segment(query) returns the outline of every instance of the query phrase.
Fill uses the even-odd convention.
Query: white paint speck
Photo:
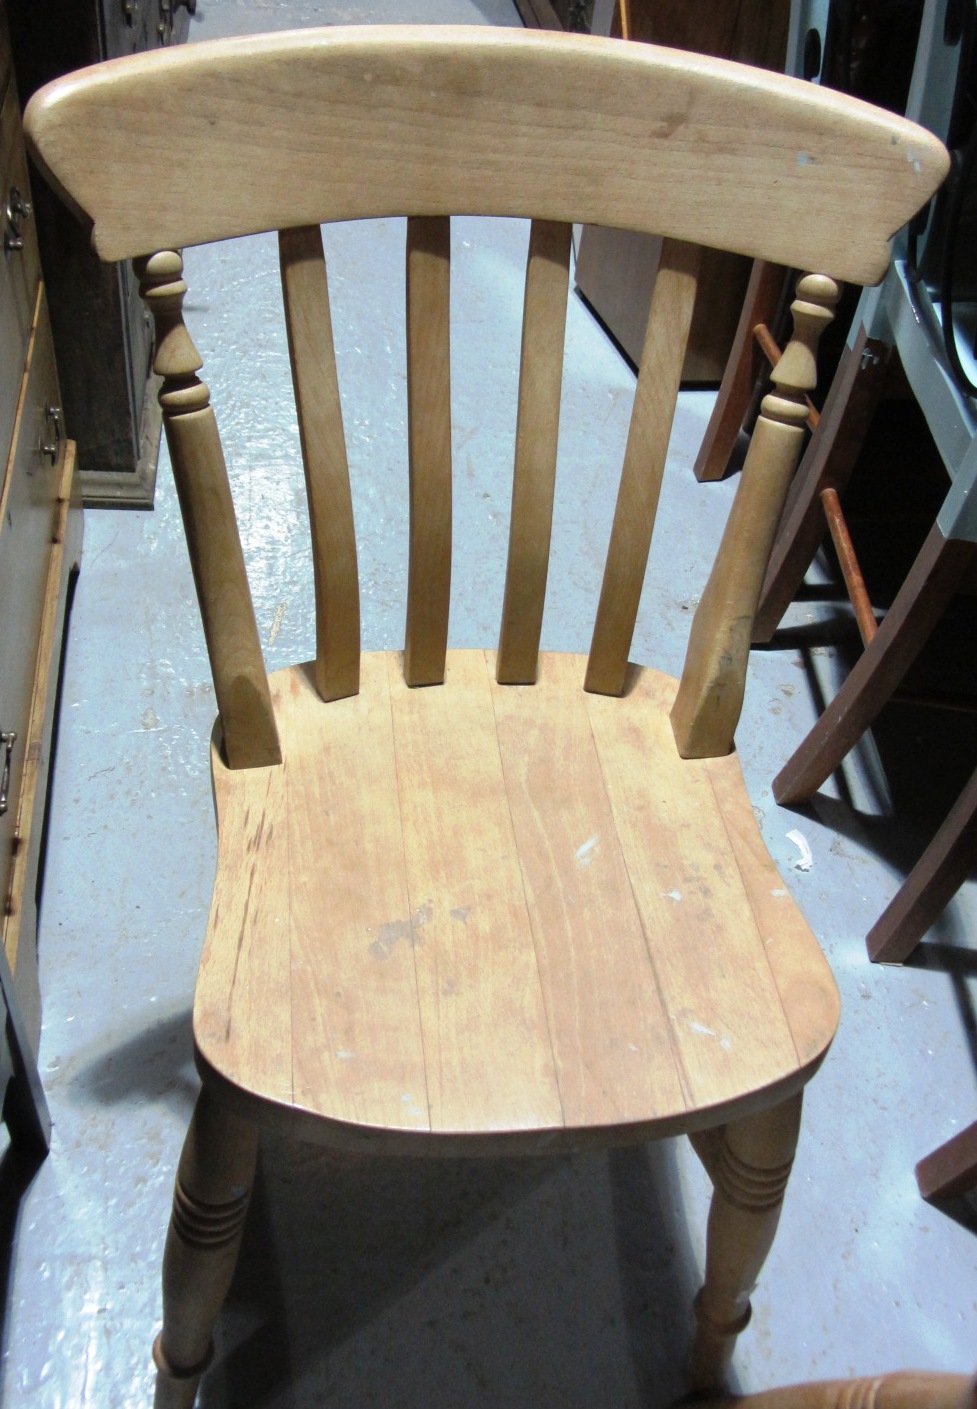
[[[599,833],[589,839],[580,846],[575,853],[577,861],[583,865],[589,865],[595,854],[599,854]]]
[[[668,898],[677,903],[681,901],[683,897],[681,892],[677,890],[675,890],[668,892],[663,892],[662,894],[664,898]]]
[[[711,1037],[715,1037],[716,1033],[711,1029],[697,1022],[694,1021],[690,1023],[690,1028],[693,1032]]]
[[[336,1054],[338,1060],[347,1061],[355,1060],[356,1054],[352,1051],[340,1050]]]
[[[805,872],[810,871],[813,866],[813,855],[809,844],[805,836],[799,830],[795,829],[786,833],[786,838],[799,848],[800,856],[793,863],[795,869]]]
[[[629,1043],[628,1046],[629,1050],[633,1052],[638,1052],[638,1048],[634,1043]]]
[[[731,1039],[725,1037],[720,1039],[720,1047],[725,1051],[730,1051],[733,1045]]]
[[[772,897],[780,898],[788,896],[789,892],[783,888],[776,888],[778,889],[773,889],[769,892]]]

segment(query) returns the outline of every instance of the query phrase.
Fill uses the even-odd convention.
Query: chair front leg
[[[727,1124],[716,1157],[708,1161],[714,1189],[708,1222],[705,1281],[695,1301],[696,1330],[691,1369],[692,1386],[698,1390],[722,1389],[737,1336],[748,1324],[751,1313],[750,1297],[774,1238],[799,1133],[802,1098],[800,1093],[775,1108]]]
[[[204,1087],[198,1097],[178,1167],[172,1212],[163,1260],[163,1328],[154,1345],[153,1356],[157,1369],[155,1409],[192,1409],[200,1378],[212,1358],[212,1331],[234,1273],[255,1170],[258,1136],[255,1127],[237,1117]]]

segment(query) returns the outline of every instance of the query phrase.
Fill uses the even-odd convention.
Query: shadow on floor
[[[338,1156],[277,1138],[265,1140],[239,1268],[219,1326],[217,1362],[201,1387],[200,1409],[234,1406],[301,1406],[334,1402],[350,1409],[382,1404],[421,1409],[437,1403],[463,1404],[497,1386],[499,1406],[638,1405],[662,1409],[683,1393],[697,1271],[685,1225],[674,1147],[663,1144],[564,1159],[494,1160],[399,1160]]]

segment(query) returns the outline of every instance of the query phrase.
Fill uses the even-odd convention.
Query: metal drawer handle
[[[45,415],[51,425],[53,438],[49,441],[40,443],[40,452],[50,458],[52,464],[57,461],[63,435],[63,419],[61,407],[50,404],[45,407]]]
[[[9,802],[8,795],[9,791],[12,753],[17,737],[15,730],[7,732],[0,732],[0,743],[4,748],[4,755],[2,771],[0,778],[0,815],[7,813]]]
[[[21,221],[29,219],[32,214],[32,206],[23,196],[17,187],[12,186],[9,190],[4,212],[6,227],[4,233],[4,253],[22,251],[24,244],[21,229]]]

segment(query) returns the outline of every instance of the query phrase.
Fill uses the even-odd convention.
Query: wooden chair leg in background
[[[809,734],[774,780],[772,793],[781,806],[804,801],[816,791],[872,723],[900,682],[974,562],[977,544],[963,539],[945,538],[938,524],[933,526],[905,581],[875,635]]]
[[[692,1141],[715,1185],[707,1229],[705,1281],[695,1301],[696,1329],[690,1379],[695,1390],[722,1389],[737,1337],[749,1322],[751,1313],[750,1297],[773,1241],[794,1156],[800,1125],[802,1098],[800,1093],[774,1108],[727,1124],[717,1148]]]
[[[935,836],[904,882],[897,894],[870,931],[866,941],[869,957],[875,962],[902,963],[914,950],[924,935],[972,872],[977,861],[977,775],[975,771]]]
[[[855,467],[884,387],[892,347],[883,341],[868,338],[864,325],[860,325],[855,341],[844,350],[818,422],[798,467],[773,547],[754,624],[753,641],[759,644],[770,640],[779,625],[825,535],[826,525],[821,496],[826,489],[843,492]]]
[[[154,1409],[192,1409],[200,1378],[212,1358],[212,1331],[234,1273],[255,1170],[258,1142],[257,1129],[228,1110],[206,1087],[198,1097],[178,1167],[172,1214],[164,1253],[163,1274],[163,1328],[152,1350],[158,1374]]]
[[[721,479],[725,473],[760,376],[770,368],[753,332],[757,325],[769,325],[776,317],[789,275],[781,266],[761,260],[755,260],[735,337],[717,398],[694,468],[698,481],[713,481]]]
[[[922,1197],[927,1200],[949,1199],[977,1192],[977,1122],[974,1122],[921,1160],[916,1167],[917,1183]]]

